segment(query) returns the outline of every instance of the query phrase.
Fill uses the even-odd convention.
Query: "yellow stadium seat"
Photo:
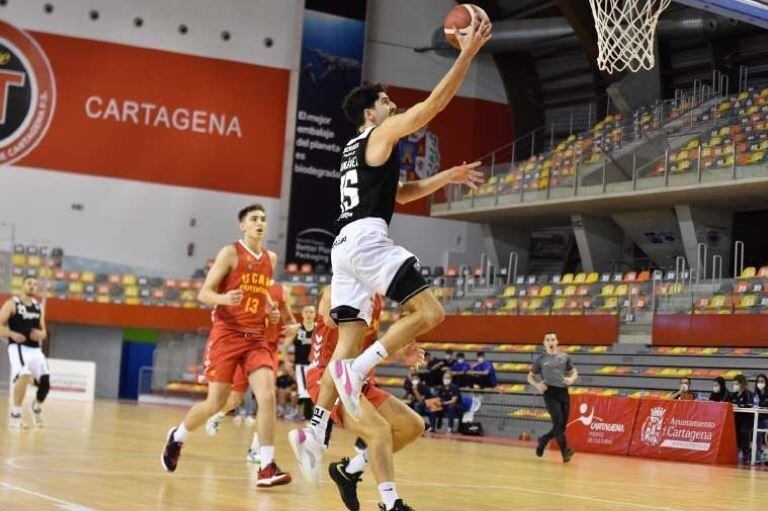
[[[42,260],[40,256],[36,255],[32,255],[28,256],[26,265],[32,267],[37,267],[41,266],[42,262]]]
[[[586,274],[582,272],[575,275],[573,282],[579,284],[584,283],[586,280]]]
[[[563,292],[563,296],[574,296],[576,293],[576,286],[572,285],[568,285],[570,286],[566,286]]]
[[[562,276],[561,281],[562,284],[568,284],[573,283],[574,279],[574,275],[571,273],[567,273]]]
[[[506,298],[509,297],[516,296],[517,290],[515,286],[507,286],[504,291],[502,297]]]
[[[26,261],[27,259],[25,255],[21,254],[14,254],[12,257],[12,265],[15,266],[24,266],[26,265]]]
[[[553,311],[559,311],[565,308],[566,303],[566,299],[564,298],[559,298],[554,301],[554,302],[552,307]]]
[[[82,282],[74,281],[69,283],[68,287],[68,291],[70,294],[77,295],[82,294],[84,291],[84,286]]]
[[[749,267],[744,268],[739,278],[743,279],[750,278],[754,278],[756,275],[756,268],[751,266]]]
[[[94,283],[95,281],[95,273],[90,271],[85,271],[80,275],[80,279],[82,282],[89,283]]]
[[[101,304],[110,303],[110,299],[108,295],[99,295],[97,298],[97,303],[103,303]]]
[[[588,273],[585,283],[590,284],[598,282],[599,278],[599,274],[596,272]]]
[[[517,309],[518,304],[518,299],[516,298],[511,298],[507,300],[502,308],[502,310],[507,310],[505,311]]]
[[[139,297],[139,289],[137,286],[133,285],[129,285],[124,288],[124,296],[127,298]]]
[[[609,310],[613,310],[618,308],[618,298],[616,297],[609,297],[605,302],[602,307],[602,309]]]
[[[628,294],[628,286],[625,284],[621,284],[616,286],[613,294],[618,297],[625,296]]]
[[[136,297],[126,297],[124,303],[128,305],[139,305],[140,303],[140,299]]]
[[[600,293],[601,296],[608,296],[613,295],[615,291],[615,287],[611,284],[606,284],[608,285],[603,286]]]
[[[541,289],[538,296],[543,297],[547,297],[552,295],[553,294],[553,290],[552,286],[548,285],[544,285]]]
[[[122,276],[121,284],[125,286],[132,286],[136,285],[137,281],[137,279],[136,275],[128,274],[126,274]]]

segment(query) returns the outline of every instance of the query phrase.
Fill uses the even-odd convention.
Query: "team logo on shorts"
[[[27,33],[0,20],[0,165],[12,163],[27,155],[43,138],[50,124],[55,106],[55,83],[52,69],[46,55],[36,41]]]

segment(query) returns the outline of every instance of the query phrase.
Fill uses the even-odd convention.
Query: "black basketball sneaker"
[[[329,475],[336,485],[339,491],[342,500],[349,511],[359,511],[360,505],[357,494],[357,486],[362,480],[362,473],[348,474],[346,470],[350,460],[345,457],[340,462],[330,463],[328,469]]]
[[[161,462],[164,468],[168,472],[174,472],[176,469],[181,450],[183,443],[174,440],[174,435],[177,428],[174,427],[168,432],[167,439],[161,458]]]

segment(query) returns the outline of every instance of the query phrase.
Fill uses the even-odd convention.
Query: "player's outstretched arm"
[[[208,305],[238,305],[242,299],[242,292],[238,290],[234,290],[224,294],[218,292],[219,286],[223,282],[227,275],[236,265],[237,255],[233,246],[227,246],[220,250],[198,294],[198,300]]]
[[[461,48],[460,54],[449,70],[425,100],[413,106],[401,114],[390,116],[372,133],[369,142],[369,147],[378,153],[375,148],[379,147],[387,155],[381,161],[386,161],[392,145],[401,138],[416,131],[424,126],[440,112],[445,108],[458,91],[469,69],[471,62],[480,49],[491,37],[491,23],[486,19],[479,20],[463,35],[456,34]],[[380,160],[376,154],[372,160]],[[367,157],[372,155],[367,151]]]
[[[417,200],[433,193],[448,184],[460,184],[475,188],[480,184],[484,182],[484,174],[476,169],[480,166],[481,162],[477,161],[469,164],[465,162],[461,165],[449,168],[425,179],[421,180],[417,180],[400,183],[396,197],[396,201],[400,204],[403,204]]]

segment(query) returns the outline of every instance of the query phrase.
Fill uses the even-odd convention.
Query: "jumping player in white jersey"
[[[445,108],[459,89],[474,57],[491,36],[491,25],[487,18],[481,17],[462,35],[457,35],[462,50],[453,65],[426,100],[397,115],[394,103],[380,84],[365,85],[350,92],[343,104],[345,115],[358,128],[359,134],[344,147],[341,164],[341,213],[337,220],[338,233],[332,248],[332,268],[331,315],[339,329],[339,340],[330,365],[323,378],[319,395],[309,427],[289,433],[289,439],[305,472],[318,473],[330,411],[338,395],[348,415],[358,421],[360,416],[360,392],[369,371],[391,354],[397,352],[419,335],[432,329],[443,320],[444,311],[418,270],[416,257],[389,239],[388,228],[396,203],[406,203],[427,196],[450,183],[474,186],[482,181],[483,173],[474,170],[480,162],[454,167],[423,180],[400,183],[398,140],[423,127]],[[408,314],[393,324],[381,339],[360,354],[360,347],[371,318],[371,295],[378,293],[398,302]]]
[[[13,384],[13,405],[10,415],[9,428],[25,428],[26,426],[22,418],[22,406],[28,385],[33,379],[36,383],[37,389],[36,397],[30,404],[34,426],[43,427],[41,406],[50,391],[49,371],[41,346],[47,335],[46,325],[42,306],[34,297],[38,288],[38,280],[32,276],[24,280],[21,292],[5,302],[0,310],[0,337],[7,337],[10,341],[8,348]]]

